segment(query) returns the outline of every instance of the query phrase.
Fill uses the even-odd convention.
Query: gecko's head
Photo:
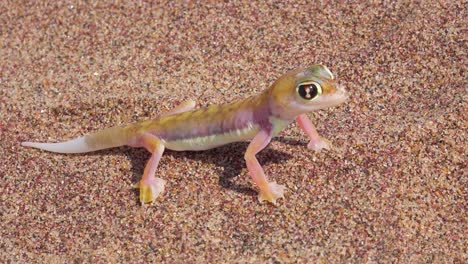
[[[292,70],[281,77],[275,82],[271,88],[272,97],[275,108],[278,108],[277,114],[286,118],[292,118],[300,114],[310,112],[316,110],[338,105],[344,102],[347,97],[345,90],[335,82],[333,75],[326,66],[318,65],[314,65],[310,67]]]

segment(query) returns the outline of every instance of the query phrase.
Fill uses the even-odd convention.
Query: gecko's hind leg
[[[162,116],[167,116],[176,114],[193,110],[195,108],[196,104],[197,103],[193,100],[187,100],[169,111],[163,114]]]
[[[269,182],[261,166],[256,158],[256,154],[267,146],[271,139],[271,137],[268,133],[264,131],[260,131],[253,139],[250,143],[247,149],[245,154],[245,158],[247,165],[248,170],[253,180],[260,190],[259,194],[258,199],[261,202],[265,200],[274,204],[276,204],[276,200],[284,197],[284,192],[285,186],[277,184],[276,182]]]
[[[146,203],[150,203],[156,199],[164,190],[165,181],[162,179],[155,176],[156,170],[165,148],[163,144],[160,139],[153,135],[149,134],[144,134],[138,139],[138,143],[152,153],[151,157],[148,161],[141,179],[136,186],[140,190],[139,199],[142,204]]]

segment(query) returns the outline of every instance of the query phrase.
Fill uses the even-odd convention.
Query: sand
[[[464,263],[468,262],[466,237],[467,179],[467,63],[466,5],[461,1],[396,1],[352,3],[259,2],[174,2],[152,4],[148,1],[102,1],[98,3],[51,1],[21,3],[0,1],[0,261],[4,263],[46,262],[61,263],[77,262],[252,263]],[[270,179],[287,186],[286,197],[276,206],[257,202],[257,191],[248,175],[243,158],[247,143],[239,143],[204,152],[165,152],[157,174],[167,181],[166,191],[154,204],[142,207],[132,185],[138,181],[149,154],[143,149],[121,148],[80,155],[62,155],[21,147],[21,141],[61,141],[107,127],[155,117],[187,99],[196,99],[199,106],[229,102],[259,93],[287,70],[316,63],[326,64],[352,95],[344,105],[310,114],[322,136],[333,142],[335,149],[317,153],[306,149],[307,138],[293,123],[258,156]]]

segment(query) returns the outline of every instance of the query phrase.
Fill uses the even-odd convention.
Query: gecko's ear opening
[[[334,76],[332,73],[326,66],[322,65],[314,65],[308,68],[309,70],[313,75],[328,79],[333,80],[334,80]]]

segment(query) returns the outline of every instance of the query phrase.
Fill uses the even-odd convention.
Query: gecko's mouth
[[[337,91],[333,94],[328,96],[324,96],[324,103],[326,107],[329,107],[338,105],[346,101],[348,97],[348,94],[345,89],[343,85],[339,84],[337,86]]]

